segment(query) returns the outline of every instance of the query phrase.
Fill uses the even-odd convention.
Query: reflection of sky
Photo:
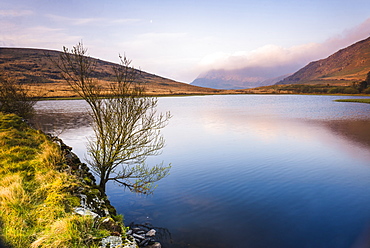
[[[320,149],[340,149],[346,153],[356,153],[357,145],[347,138],[340,136],[326,124],[340,122],[345,120],[349,123],[353,120],[369,118],[370,105],[344,104],[331,101],[337,97],[309,96],[224,96],[220,101],[215,97],[194,97],[191,102],[179,98],[179,104],[168,99],[160,99],[160,103],[169,102],[173,108],[172,113],[174,117],[170,120],[170,125],[164,129],[168,146],[175,146],[180,156],[183,151],[189,149],[199,153],[216,150],[221,146],[228,152],[237,153],[237,151],[250,149],[257,152],[261,149],[270,149],[270,152],[287,149],[281,144],[289,144],[290,148],[308,146]],[[341,130],[341,132],[349,132],[349,128]],[[190,110],[183,106],[189,106]]]
[[[290,140],[290,142],[297,142],[296,145],[301,146],[303,142],[306,146],[310,144],[313,146],[327,146],[342,150],[346,153],[352,153],[353,156],[357,156],[356,149],[352,149],[355,145],[353,140],[348,137],[338,136],[338,133],[329,127],[326,122],[298,120],[286,120],[277,118],[273,119],[261,118],[255,118],[248,116],[237,115],[237,119],[230,115],[211,112],[212,113],[205,113],[202,117],[203,130],[207,136],[230,136],[234,135],[236,139],[245,139],[257,145],[256,141],[262,145],[275,144]],[[346,123],[351,127],[351,123],[356,124],[357,120],[347,120]],[[363,132],[362,135],[370,139],[369,133]],[[342,121],[331,120],[331,124]],[[352,130],[345,129],[341,132],[347,132]],[[225,137],[226,140],[232,137]]]
[[[84,162],[87,155],[86,152],[86,147],[88,143],[88,139],[93,136],[93,132],[91,128],[89,127],[80,127],[82,128],[66,130],[58,136],[68,145],[73,147],[73,152],[77,154],[79,158]]]
[[[370,218],[369,210],[370,166],[370,147],[360,140],[349,138],[360,125],[369,121],[370,105],[331,102],[336,97],[298,96],[228,96],[165,98],[159,98],[159,111],[170,110],[173,117],[163,131],[167,144],[160,156],[149,158],[147,162],[151,164],[162,162],[173,165],[169,176],[161,180],[153,196],[145,197],[133,195],[109,183],[108,188],[110,200],[120,213],[124,213],[126,221],[149,221],[154,225],[169,228],[175,240],[184,240],[200,244],[204,241],[204,236],[193,230],[195,225],[206,235],[217,234],[214,240],[233,243],[235,247],[304,247],[340,247],[347,248]],[[60,136],[80,156],[84,153],[85,135],[91,135],[91,129],[82,126],[75,129],[68,129]],[[336,123],[342,123],[341,128],[336,128]]]
[[[204,97],[170,98],[159,98],[159,109],[163,111],[170,110],[173,116],[169,125],[163,130],[168,145],[180,146],[181,150],[190,149],[212,150],[221,145],[226,149],[230,147],[236,149],[233,143],[238,142],[242,145],[238,149],[263,149],[263,146],[272,146],[286,140],[290,140],[296,145],[307,145],[320,146],[324,145],[331,146],[341,149],[341,144],[353,141],[347,140],[351,135],[337,139],[338,132],[345,133],[351,131],[348,127],[333,131],[333,123],[345,120],[349,123],[351,118],[369,119],[370,105],[332,102],[338,97],[310,96],[296,96],[292,95],[286,96],[250,96],[226,96]],[[80,100],[44,101],[38,103],[37,107],[40,114],[38,122],[44,122],[46,129],[52,129],[64,139],[66,143],[75,144],[74,150],[80,155],[84,154],[80,147],[84,147],[87,142],[86,136],[92,136],[92,130],[88,128],[87,111],[87,106],[85,102]],[[352,152],[351,146],[342,149],[347,153]]]

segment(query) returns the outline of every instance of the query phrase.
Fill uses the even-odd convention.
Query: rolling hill
[[[309,64],[290,76],[289,76],[275,84],[318,84],[341,85],[348,85],[355,81],[362,81],[366,79],[367,74],[370,70],[370,37],[338,51],[327,58],[309,63]]]
[[[59,58],[60,52],[56,51],[40,49],[18,48],[0,48],[0,73],[12,78],[22,83],[32,83],[32,87],[36,90],[41,90],[46,97],[72,97],[76,95],[70,88],[60,75],[60,71],[52,61]],[[138,81],[142,82],[148,95],[175,95],[198,94],[217,94],[222,91],[213,89],[200,87],[178,82],[155,75],[147,73],[143,71],[139,71],[139,76]],[[93,76],[103,84],[114,80],[113,66],[118,65],[113,63],[108,62],[98,59],[90,58],[96,62],[96,72]]]

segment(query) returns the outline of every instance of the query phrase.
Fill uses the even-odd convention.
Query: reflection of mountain
[[[370,120],[339,120],[337,121],[323,122],[324,125],[328,127],[335,133],[346,138],[362,145],[370,149]]]

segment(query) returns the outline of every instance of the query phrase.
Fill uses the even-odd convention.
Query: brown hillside
[[[309,64],[292,75],[277,83],[278,84],[324,84],[337,85],[339,84],[344,85],[349,84],[355,81],[360,81],[365,80],[367,74],[370,70],[370,37],[369,37],[337,52],[325,59],[309,63]]]
[[[32,83],[35,90],[42,90],[47,97],[64,97],[77,96],[71,90],[64,80],[61,78],[59,69],[52,63],[50,59],[57,60],[61,52],[41,49],[15,48],[0,48],[0,73],[15,79],[22,83]],[[140,72],[139,80],[145,87],[147,94],[156,95],[196,94],[214,94],[221,93],[221,91],[213,89],[200,87],[178,82],[141,71]],[[93,58],[90,58],[96,61],[97,69],[94,77],[103,84],[108,82],[114,80],[112,67],[116,64]]]

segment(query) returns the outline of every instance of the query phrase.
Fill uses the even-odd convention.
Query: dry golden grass
[[[71,189],[81,186],[81,182],[71,175],[64,172],[60,172],[55,168],[64,161],[59,148],[43,134],[29,127],[18,117],[14,115],[5,115],[0,112],[0,234],[0,239],[8,245],[15,248],[34,247],[97,247],[93,242],[93,238],[109,234],[106,230],[100,230],[95,227],[92,219],[75,215],[72,211],[73,207],[79,206],[79,199],[71,194]]]
[[[76,93],[72,91],[68,85],[61,76],[61,72],[57,67],[54,62],[58,61],[60,52],[37,49],[13,48],[0,48],[0,70],[13,79],[22,83],[30,84],[36,93],[44,96],[53,98],[68,97],[77,97]],[[141,71],[138,71],[138,81],[145,87],[147,95],[173,95],[206,94],[218,94],[223,91],[199,87],[175,81]],[[107,84],[115,79],[113,68],[118,65],[116,64],[92,58],[91,59],[96,63],[95,78],[103,87],[107,87]]]
[[[223,94],[227,92],[224,90],[217,90],[197,87],[185,84],[173,85],[162,85],[158,83],[145,83],[147,84],[142,84],[145,88],[145,93],[148,95],[158,96],[175,95],[200,95]],[[67,83],[63,82],[56,83],[51,83],[39,84],[31,85],[31,89],[32,95],[40,95],[46,98],[72,98],[79,97],[77,93],[73,91]],[[108,92],[110,81],[99,81],[99,84],[103,86]]]

